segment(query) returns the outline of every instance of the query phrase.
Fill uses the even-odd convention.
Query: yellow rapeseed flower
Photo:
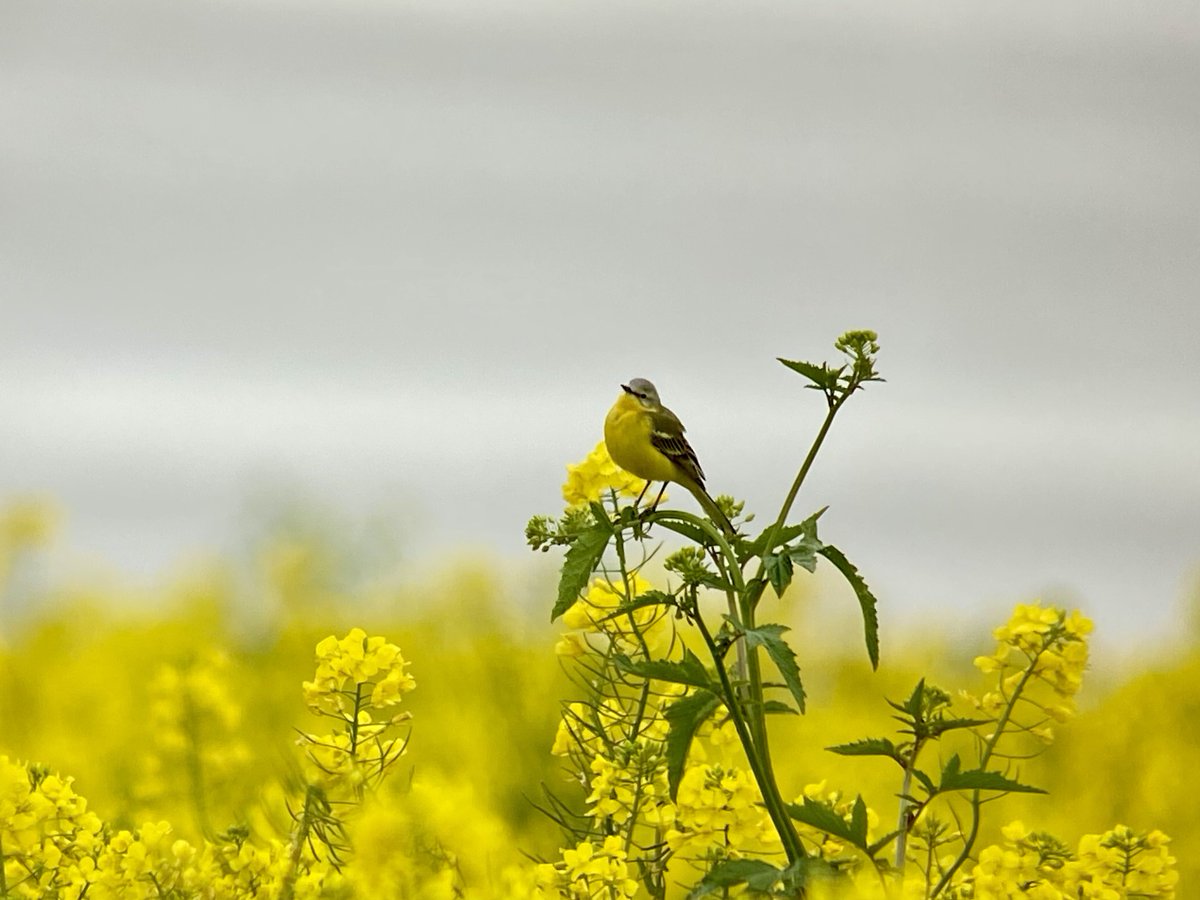
[[[601,440],[584,460],[567,467],[567,479],[562,488],[563,499],[570,506],[578,506],[586,503],[599,501],[610,492],[635,497],[639,495],[646,485],[645,481],[634,476],[617,466],[610,457],[605,442]]]

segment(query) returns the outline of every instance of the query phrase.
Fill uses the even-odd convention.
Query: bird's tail
[[[713,499],[701,485],[689,479],[684,485],[694,496],[709,517],[729,537],[733,537],[736,533],[732,524]]]

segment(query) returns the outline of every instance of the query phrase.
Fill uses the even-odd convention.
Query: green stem
[[[805,854],[785,809],[774,775],[766,724],[762,671],[757,651],[753,648],[744,654],[749,724],[743,719],[740,701],[738,692],[732,689],[724,665],[697,610],[697,621],[708,644],[723,684],[740,739],[750,760],[774,823],[784,842],[790,861],[803,858]],[[735,555],[724,535],[706,521],[687,513],[667,511],[654,515],[666,523],[677,520],[702,529],[710,536],[727,561],[727,573],[737,596],[745,599],[740,605],[740,618],[743,629],[754,628],[754,603],[751,599],[752,587],[748,588]],[[806,461],[805,466],[781,515],[784,519],[804,474],[809,468],[832,419],[832,412]],[[794,840],[794,846],[788,847],[788,834]]]
[[[775,521],[770,530],[768,540],[763,548],[763,557],[774,550],[779,534],[783,528],[788,515],[802,485],[807,476],[840,408],[850,394],[849,390],[836,400],[831,400],[826,417],[803,462]],[[751,607],[756,606],[766,585],[764,577],[765,559],[760,561],[757,573],[751,583],[754,587],[748,600]]]
[[[1033,676],[1037,661],[1049,642],[1032,657],[1003,712],[997,721],[996,726],[991,737],[985,744],[981,754],[979,768],[985,769],[1011,717],[1016,704],[1029,680]],[[962,849],[954,861],[942,875],[931,896],[937,897],[948,884],[953,876],[969,857],[979,833],[981,821],[981,791],[977,789],[973,792],[971,801],[972,821],[971,827]]]
[[[714,661],[725,702],[747,756],[750,767],[761,792],[769,815],[779,835],[789,862],[793,863],[807,856],[785,806],[774,778],[773,772],[755,744],[744,716],[736,693],[731,683],[722,658],[698,608],[693,612],[696,624]]]
[[[756,648],[747,647],[745,655],[747,685],[746,694],[752,733],[767,770],[773,772],[773,767],[770,756],[770,746],[766,726],[763,679],[760,659]],[[749,603],[743,603],[740,615],[744,629],[753,629],[755,625],[755,610]],[[744,636],[739,639],[739,647],[745,646]]]
[[[304,803],[300,814],[294,824],[288,854],[288,868],[282,881],[279,896],[280,900],[292,900],[302,852],[312,826],[312,809],[319,789],[313,785],[307,785]]]
[[[894,861],[898,884],[903,885],[903,874],[906,858],[908,831],[908,811],[910,807],[911,786],[914,771],[921,746],[920,741],[914,741],[910,755],[905,767],[900,797],[897,829],[898,833]]]

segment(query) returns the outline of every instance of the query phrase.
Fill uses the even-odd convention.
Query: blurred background
[[[50,572],[105,572],[150,585],[197,554],[239,554],[254,533],[306,512],[381,537],[378,565],[418,567],[465,551],[552,574],[556,559],[526,556],[521,530],[529,514],[558,511],[565,464],[590,451],[621,381],[647,376],[687,424],[715,492],[734,493],[766,519],[780,501],[824,412],[821,400],[773,358],[826,359],[844,329],[877,329],[885,378],[847,407],[800,500],[802,513],[830,504],[821,532],[854,559],[881,598],[884,629],[1001,622],[1013,602],[1037,596],[1084,607],[1096,620],[1100,653],[1161,649],[1191,614],[1200,560],[1200,302],[1200,31],[1195,4],[772,3],[284,2],[8,0],[0,11],[0,494],[53,498],[64,527]],[[541,618],[550,600],[527,592],[512,599]]]
[[[556,853],[561,838],[528,799],[564,776],[549,750],[563,700],[577,696],[558,668],[549,618],[560,554],[530,555],[522,531],[531,514],[558,514],[566,466],[592,450],[621,381],[646,376],[687,424],[714,493],[735,494],[766,522],[774,515],[824,415],[823,400],[774,357],[825,361],[843,330],[876,329],[884,377],[846,405],[796,505],[797,518],[828,504],[820,535],[846,552],[880,597],[882,667],[869,672],[856,605],[838,578],[799,578],[774,615],[793,625],[812,712],[780,726],[788,796],[817,780],[862,794],[889,820],[898,785],[873,761],[833,758],[822,747],[889,730],[886,705],[926,674],[955,693],[982,683],[970,664],[1017,603],[1037,598],[1084,609],[1097,623],[1081,715],[1024,775],[1052,792],[998,811],[989,831],[1019,815],[1071,842],[1121,823],[1172,833],[1185,877],[1200,878],[1200,811],[1179,784],[1200,766],[1200,629],[1200,11],[1195,3],[738,2],[424,2],[264,0],[5,0],[0,18],[0,751],[75,775],[92,808],[118,826],[165,818],[193,837],[278,807],[295,762],[294,728],[314,728],[299,694],[318,639],[359,626],[397,641],[414,663],[413,795],[396,805],[462,859],[468,884],[494,883],[503,861]],[[187,783],[170,716],[190,689],[221,713],[190,748],[211,766],[206,784]]]

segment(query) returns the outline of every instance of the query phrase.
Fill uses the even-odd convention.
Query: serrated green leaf
[[[707,690],[699,689],[667,705],[663,714],[668,724],[666,747],[670,798],[675,800],[689,750],[696,731],[721,705],[720,697]]]
[[[826,391],[835,389],[837,385],[835,370],[830,370],[826,364],[819,365],[803,361],[795,361],[782,358],[777,358],[782,364],[805,377],[817,388]]]
[[[805,711],[805,694],[794,652],[781,636],[784,631],[788,630],[787,626],[776,624],[765,624],[745,631],[744,636],[750,648],[761,646],[765,649],[779,671],[802,713]]]
[[[816,572],[817,554],[822,547],[806,539],[787,548],[787,556],[794,564],[802,567],[811,573]]]
[[[687,896],[691,898],[701,898],[737,885],[746,884],[751,891],[762,892],[769,891],[782,877],[783,871],[764,861],[752,859],[729,859],[718,862],[713,867]]]
[[[602,556],[613,533],[611,523],[605,518],[577,535],[566,552],[560,576],[557,599],[552,612],[552,622],[568,610],[578,599],[580,593],[587,584]]]
[[[799,536],[810,536],[815,539],[817,535],[816,524],[820,517],[830,508],[826,506],[818,510],[800,523],[785,526],[779,529],[771,547],[766,546],[774,528],[773,524],[756,536],[753,540],[743,542],[742,547],[745,555],[740,557],[743,561],[785,544]]]
[[[683,684],[709,690],[711,684],[707,671],[698,657],[690,650],[685,648],[683,660],[676,662],[664,660],[633,660],[623,654],[615,654],[613,660],[618,669],[623,672],[645,678]]]
[[[651,515],[650,520],[664,528],[675,532],[687,538],[694,543],[703,546],[712,542],[711,536],[694,524],[674,518],[660,518]]]
[[[836,754],[846,756],[880,756],[892,759],[903,767],[905,763],[894,742],[887,738],[868,738],[845,744],[831,746],[824,749]]]
[[[914,690],[904,704],[903,711],[909,713],[915,720],[921,716],[924,704],[925,683],[925,679],[921,678],[914,687]]]
[[[912,773],[913,777],[920,783],[928,795],[932,796],[938,792],[937,787],[930,776],[922,770],[913,768]]]
[[[981,769],[962,770],[959,755],[955,753],[945,764],[937,791],[941,793],[960,790],[986,790],[1021,793],[1047,793],[1045,790],[1018,782],[1003,775],[999,772]]]
[[[867,848],[867,854],[870,858],[874,859],[878,853],[889,845],[893,840],[899,836],[900,830],[893,830],[870,844]]]
[[[782,597],[782,595],[791,582],[793,574],[793,564],[789,555],[768,554],[763,557],[764,569],[767,576],[778,597]]]
[[[784,702],[776,700],[766,700],[763,705],[763,710],[765,714],[777,714],[800,715],[799,711],[788,704]]]
[[[850,824],[851,832],[854,837],[854,844],[865,851],[867,847],[868,813],[866,805],[861,795],[858,795],[851,811],[851,820]]]
[[[928,728],[930,736],[937,737],[950,730],[972,728],[992,724],[994,720],[986,719],[952,718],[954,719],[942,719],[929,723]]]
[[[826,544],[821,547],[818,552],[825,557],[842,573],[853,589],[858,599],[863,617],[867,650],[873,669],[877,669],[879,662],[879,650],[877,601],[859,572],[836,547]]]
[[[788,804],[786,808],[789,816],[795,820],[843,840],[861,849],[865,852],[867,848],[865,827],[866,821],[865,803],[862,810],[861,831],[855,817],[850,824],[827,804],[805,797],[802,803]],[[862,801],[860,796],[855,805],[855,810]]]

